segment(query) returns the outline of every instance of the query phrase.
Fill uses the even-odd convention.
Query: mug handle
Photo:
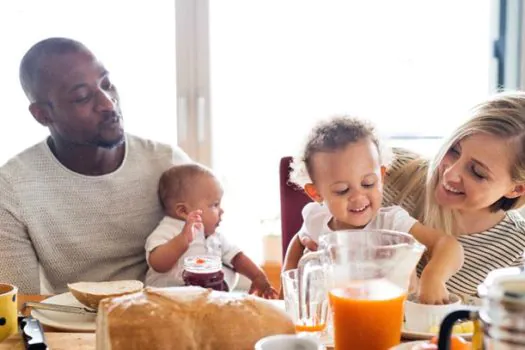
[[[477,316],[477,312],[475,311],[465,309],[463,310],[457,310],[450,313],[444,318],[440,326],[439,334],[438,339],[438,350],[450,350],[450,339],[455,322],[461,319],[468,319],[476,322],[478,318]],[[475,327],[474,333],[478,332],[476,327]],[[476,334],[473,334],[473,340],[476,336]]]

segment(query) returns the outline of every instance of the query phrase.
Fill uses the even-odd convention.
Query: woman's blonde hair
[[[402,190],[395,201],[399,203],[410,196],[416,199],[416,206],[414,216],[427,225],[444,231],[450,234],[459,233],[462,229],[458,224],[455,211],[438,205],[433,194],[439,180],[438,168],[443,158],[451,147],[466,137],[479,133],[483,133],[495,136],[506,142],[510,146],[508,157],[513,157],[509,171],[511,178],[514,182],[521,183],[525,182],[525,92],[506,92],[496,94],[486,101],[479,104],[472,109],[472,117],[457,129],[444,144],[430,163],[422,158],[417,159],[389,175],[392,186]],[[490,211],[507,210],[521,207],[525,202],[525,196],[514,198],[502,197],[490,206]]]

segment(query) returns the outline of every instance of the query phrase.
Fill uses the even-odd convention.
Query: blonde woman
[[[383,205],[401,205],[413,216],[426,225],[456,236],[464,249],[464,265],[447,283],[448,291],[475,296],[477,287],[491,270],[523,264],[523,254],[525,247],[525,219],[515,209],[521,207],[525,201],[525,115],[525,92],[500,93],[472,109],[472,118],[459,127],[445,143],[432,161],[425,160],[412,153],[398,149],[394,150],[396,158],[388,170],[385,185]],[[425,266],[423,261],[418,268],[419,272]]]

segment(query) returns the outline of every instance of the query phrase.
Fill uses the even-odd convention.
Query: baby
[[[147,261],[150,267],[146,276],[146,285],[161,287],[184,285],[182,277],[184,257],[199,255],[207,255],[210,247],[215,249],[221,255],[222,263],[233,268],[237,271],[251,280],[250,294],[254,293],[265,298],[275,298],[278,294],[270,284],[263,270],[241,252],[239,248],[229,242],[224,235],[216,231],[223,213],[221,206],[221,201],[223,193],[220,183],[211,171],[202,165],[192,163],[173,167],[163,173],[159,182],[159,196],[165,212],[165,216],[147,240],[145,245]]]
[[[309,136],[301,157],[293,162],[292,180],[303,187],[305,191],[315,202],[306,205],[302,211],[304,223],[301,229],[292,240],[287,251],[284,264],[284,270],[296,268],[305,248],[316,250],[319,236],[324,233],[338,230],[353,229],[386,229],[409,233],[427,248],[430,259],[420,278],[418,289],[419,299],[422,303],[439,304],[448,302],[448,292],[444,283],[463,265],[463,250],[458,241],[453,237],[424,226],[398,206],[381,208],[383,187],[382,183],[385,175],[384,155],[373,127],[359,119],[347,117],[337,117],[321,123],[315,127]]]

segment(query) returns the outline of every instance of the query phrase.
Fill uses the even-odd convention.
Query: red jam
[[[222,270],[222,263],[219,256],[192,256],[184,259],[184,269],[182,275],[183,280],[186,286],[199,286],[204,288],[208,288],[219,291],[228,291],[228,287],[224,281],[224,274]]]

